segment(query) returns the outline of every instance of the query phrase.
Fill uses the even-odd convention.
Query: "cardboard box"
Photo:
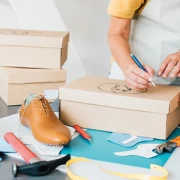
[[[66,71],[61,69],[57,70],[34,69],[17,68],[5,67],[0,67],[0,96],[4,102],[8,105],[21,105],[24,101],[28,94],[31,94],[29,93],[40,95],[38,94],[44,95],[44,91],[51,90],[55,90],[58,92],[60,85],[60,87],[65,84],[66,78]],[[54,100],[55,99],[49,99],[47,98],[50,102]],[[57,97],[58,99],[58,93],[57,95],[56,99]]]
[[[62,67],[66,60],[68,51],[69,33],[67,32],[43,31],[26,30],[10,29],[0,29],[0,66],[20,67],[37,68],[47,68],[58,69]]]
[[[114,80],[106,78],[94,77],[89,77],[87,76],[65,85],[59,89],[59,97],[61,101],[60,112],[62,122],[68,125],[72,125],[77,124],[85,128],[90,128],[94,129],[135,135],[155,138],[162,139],[166,139],[180,123],[180,107],[178,107],[179,101],[179,97],[180,87],[175,87],[162,85],[158,85],[149,89],[147,92],[142,91],[141,93],[130,90],[125,86],[123,81]]]

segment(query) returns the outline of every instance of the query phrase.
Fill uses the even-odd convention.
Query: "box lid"
[[[0,67],[0,79],[10,84],[34,83],[57,82],[62,82],[66,81],[66,71],[62,69],[36,69],[20,68],[4,67]]]
[[[11,29],[0,29],[0,45],[6,45],[19,46],[38,47],[58,48],[62,48],[66,46],[69,40],[69,33],[67,32],[50,31],[36,30],[29,30]]]
[[[59,98],[62,100],[78,102],[91,104],[98,105],[107,106],[117,108],[129,109],[134,110],[151,112],[168,114],[177,108],[179,103],[179,97],[180,87],[176,87],[163,85],[157,85],[157,87],[152,87],[148,89],[145,93],[144,91],[140,92],[129,90],[125,87],[124,81],[115,80],[106,78],[86,76],[82,78],[65,85],[59,89]]]

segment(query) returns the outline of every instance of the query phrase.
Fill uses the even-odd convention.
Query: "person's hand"
[[[176,52],[178,53],[171,54],[167,56],[161,65],[159,70],[158,75],[164,77],[162,78],[167,78],[171,72],[171,76],[169,77],[173,78],[176,77],[180,77],[180,51]]]
[[[129,88],[137,90],[148,89],[151,85],[152,84],[148,81],[153,81],[154,70],[148,65],[144,65],[144,69],[145,68],[147,72],[146,72],[141,69],[135,64],[130,64],[132,65],[129,65],[127,69],[126,69],[124,73],[125,77],[125,80],[126,84],[128,87]]]

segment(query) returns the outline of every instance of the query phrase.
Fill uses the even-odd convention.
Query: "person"
[[[180,46],[180,0],[111,0],[108,6],[108,13],[110,16],[110,21],[108,31],[108,44],[113,57],[111,69],[109,76],[109,78],[124,80],[128,87],[137,90],[148,89],[151,85],[150,81],[154,81],[155,84],[180,85]],[[133,53],[143,65],[147,72],[140,69],[133,60],[129,54]]]

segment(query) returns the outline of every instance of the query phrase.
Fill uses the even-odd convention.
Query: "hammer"
[[[50,173],[55,170],[58,166],[66,164],[66,162],[70,160],[71,158],[70,154],[58,159],[49,161],[41,161],[41,159],[23,144],[12,132],[9,132],[4,135],[4,139],[21,155],[27,164],[28,165],[18,166],[15,164],[13,164],[12,169],[13,176],[15,177],[19,174],[23,174],[33,176],[41,176],[46,175]]]

